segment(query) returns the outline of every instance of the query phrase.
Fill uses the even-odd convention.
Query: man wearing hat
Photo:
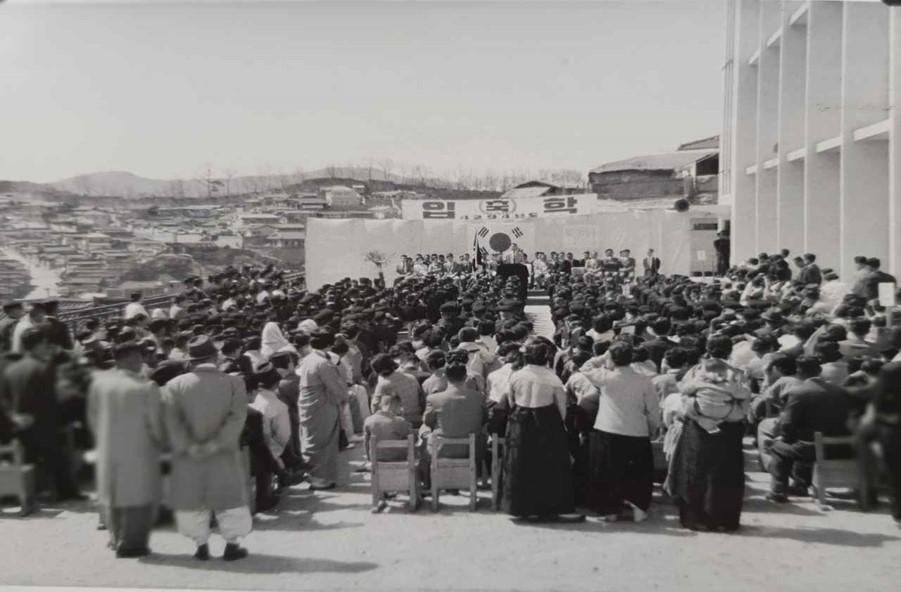
[[[188,354],[194,370],[171,380],[163,389],[165,421],[172,451],[171,500],[179,532],[195,541],[197,548],[194,558],[206,561],[210,556],[208,544],[211,513],[215,513],[220,532],[227,542],[223,558],[230,561],[247,557],[247,550],[239,546],[239,540],[251,532],[252,523],[245,486],[246,478],[240,451],[240,437],[247,413],[247,396],[244,382],[239,378],[221,372],[217,367],[218,351],[208,336],[200,335],[188,341]]]
[[[255,395],[250,405],[263,415],[263,437],[267,447],[278,466],[277,472],[281,486],[286,487],[292,483],[289,477],[283,456],[291,442],[292,436],[291,423],[289,409],[286,403],[279,399],[278,390],[282,377],[275,365],[270,361],[261,363],[255,366],[253,378],[256,384]]]
[[[117,345],[114,349],[115,369],[96,373],[89,389],[87,403],[87,420],[95,439],[97,452],[96,475],[98,500],[110,537],[110,546],[118,557],[139,557],[149,554],[149,539],[161,493],[160,454],[163,444],[163,434],[160,391],[157,385],[141,376],[143,361],[141,344],[132,341]]]
[[[57,318],[58,313],[59,303],[57,299],[51,299],[44,302],[46,316],[45,321],[48,325],[47,330],[48,341],[59,348],[68,351],[73,349],[74,345],[70,329],[67,324]]]
[[[141,302],[142,293],[136,292],[130,295],[131,302],[127,304],[124,310],[123,317],[127,321],[140,314],[149,319],[150,315]]]
[[[14,353],[23,353],[22,343],[21,342],[23,334],[29,329],[37,327],[43,324],[46,318],[46,308],[44,304],[40,302],[35,302],[31,304],[28,314],[22,315],[12,332],[10,351]]]
[[[24,308],[21,302],[13,301],[4,303],[2,310],[6,316],[0,322],[0,353],[11,351],[12,345],[12,338],[13,332],[18,322],[25,314]]]
[[[30,462],[36,462],[41,470],[45,471],[53,482],[58,500],[85,500],[77,489],[69,463],[68,451],[61,441],[62,414],[57,396],[55,368],[51,361],[54,351],[43,329],[38,327],[29,327],[20,333],[18,343],[23,357],[5,367],[1,378],[0,391],[10,400],[10,407],[14,413],[31,417],[31,427],[21,433],[20,438]]]

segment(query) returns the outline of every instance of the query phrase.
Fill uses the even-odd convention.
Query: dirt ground
[[[57,508],[48,507],[23,520],[5,510],[0,520],[0,585],[288,590],[590,590],[597,591],[706,590],[855,591],[889,591],[901,587],[901,534],[882,504],[878,510],[863,515],[851,502],[836,500],[833,511],[821,512],[809,499],[778,507],[763,499],[767,475],[751,472],[741,530],[734,534],[697,533],[680,529],[674,507],[658,496],[646,523],[514,524],[505,515],[490,511],[489,492],[482,492],[478,512],[470,513],[463,496],[442,496],[442,508],[436,515],[427,505],[412,515],[398,502],[381,514],[371,515],[368,474],[349,473],[350,484],[336,491],[311,493],[302,485],[291,490],[277,514],[260,515],[246,544],[252,556],[236,563],[193,561],[193,545],[169,527],[155,531],[151,541],[154,555],[143,559],[116,559],[105,547],[106,533],[96,530],[97,516],[90,502]],[[346,453],[348,472],[359,465],[360,446]],[[215,556],[222,552],[223,541],[215,537],[210,546]]]

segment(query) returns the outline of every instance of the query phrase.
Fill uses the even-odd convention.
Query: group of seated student
[[[395,272],[400,276],[453,275],[460,276],[484,270],[494,273],[503,264],[519,264],[528,267],[528,283],[530,288],[546,288],[550,277],[557,273],[584,273],[590,275],[606,275],[610,274],[654,276],[660,272],[661,262],[653,249],[649,249],[646,255],[640,262],[640,268],[630,249],[622,249],[617,256],[612,248],[605,249],[601,257],[598,251],[584,251],[582,258],[577,259],[572,252],[556,251],[536,251],[532,259],[514,242],[509,248],[502,252],[483,252],[483,256],[474,257],[467,253],[457,256],[453,254],[417,254],[413,257],[402,255]]]
[[[756,257],[711,282],[653,273],[590,273],[572,274],[573,255],[551,254],[544,279],[556,330],[552,339],[537,335],[524,312],[520,279],[479,268],[455,269],[461,257],[428,257],[428,271],[401,273],[391,287],[366,278],[342,280],[308,291],[275,267],[229,269],[205,279],[192,277],[170,307],[146,311],[137,294],[121,318],[81,321],[73,334],[56,317],[54,303],[8,303],[0,327],[0,437],[18,439],[63,500],[80,496],[67,464],[69,440],[60,436],[68,424],[84,424],[84,399],[94,376],[114,365],[113,352],[124,344],[136,344],[144,361],[139,374],[161,386],[191,370],[190,344],[205,336],[217,346],[219,371],[241,377],[249,395],[243,442],[250,452],[258,512],[276,508],[281,493],[307,477],[313,490],[337,487],[334,467],[339,451],[372,439],[401,439],[416,434],[421,481],[428,486],[429,438],[476,436],[479,469],[487,466],[487,435],[504,437],[502,482],[496,484],[504,512],[523,520],[583,520],[585,513],[604,521],[646,520],[651,506],[655,468],[653,442],[661,440],[667,467],[664,489],[679,507],[681,525],[695,530],[738,530],[744,496],[744,438],[753,434],[772,479],[769,499],[778,504],[810,493],[814,432],[834,436],[856,433],[861,442],[878,442],[890,479],[893,518],[901,523],[901,329],[887,326],[886,312],[878,303],[879,284],[889,280],[876,259],[862,257],[853,285],[842,283],[831,269],[820,269],[813,254],[793,259],[784,253]],[[603,269],[613,253],[604,258],[585,256]],[[448,448],[449,456],[466,455],[467,450]],[[90,433],[77,440],[89,447]]]

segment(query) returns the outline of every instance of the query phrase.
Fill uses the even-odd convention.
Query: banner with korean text
[[[623,205],[602,201],[593,193],[564,195],[508,199],[501,198],[482,200],[402,200],[402,218],[409,220],[518,221],[552,216],[557,217],[596,213],[606,211],[621,211],[625,209]]]

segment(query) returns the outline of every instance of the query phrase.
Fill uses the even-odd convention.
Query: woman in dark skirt
[[[666,489],[676,502],[680,510],[680,520],[683,527],[695,530],[718,530],[733,531],[739,528],[743,502],[745,481],[743,443],[747,405],[742,403],[736,405],[713,432],[690,417],[683,417],[684,426],[672,458]],[[731,352],[731,340],[716,335],[708,341],[707,355],[689,374],[696,371],[718,374],[721,380],[720,388],[744,389],[743,374],[724,363]]]
[[[699,426],[694,420],[686,419],[671,465],[669,479],[669,490],[679,507],[681,526],[695,530],[712,530],[719,529],[733,531],[739,528],[745,486],[744,459],[742,443],[745,427],[744,422],[728,422],[721,424],[719,433],[711,434]]]
[[[519,518],[554,519],[574,512],[574,499],[568,442],[563,419],[567,408],[564,385],[548,366],[549,348],[544,342],[537,340],[526,345],[525,354],[526,366],[511,376],[509,393],[500,404],[508,408],[502,491],[502,507],[504,512]]]

